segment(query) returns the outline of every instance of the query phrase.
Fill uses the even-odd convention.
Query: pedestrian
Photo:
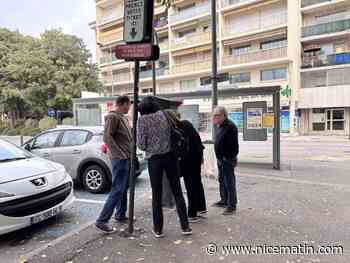
[[[188,219],[186,211],[186,206],[181,187],[178,166],[178,162],[177,158],[171,150],[171,146],[170,135],[171,129],[165,112],[160,110],[160,106],[151,95],[142,100],[139,106],[140,116],[137,127],[138,131],[137,140],[137,145],[141,150],[146,152],[146,156],[148,156],[148,167],[152,191],[153,229],[153,233],[156,238],[164,237],[163,230],[163,218],[162,201],[163,181],[162,179],[164,174],[168,177],[169,184],[175,199],[176,207],[182,230],[183,235],[191,235],[192,231],[189,225]]]
[[[95,224],[97,229],[105,233],[112,233],[117,230],[108,225],[108,223],[113,214],[114,210],[116,210],[115,217],[116,222],[125,223],[129,220],[126,216],[127,206],[127,194],[129,183],[129,170],[130,162],[132,137],[129,123],[127,117],[125,116],[129,111],[131,103],[128,96],[119,96],[116,101],[116,108],[108,114],[105,119],[104,141],[108,149],[108,155],[112,163],[112,183],[110,192],[103,208]]]
[[[194,127],[190,121],[186,120],[182,120],[178,119],[178,125],[184,133],[185,136],[188,142],[189,149],[187,154],[180,159],[180,169],[182,177],[183,177],[187,193],[188,201],[188,212],[189,222],[194,223],[199,222],[200,218],[199,216],[204,216],[207,212],[206,201],[205,196],[204,189],[201,178],[201,168],[203,161],[203,153],[204,147],[201,139],[199,134]]]
[[[238,130],[235,124],[229,120],[227,110],[223,107],[218,106],[213,113],[213,123],[215,126],[215,152],[217,160],[219,174],[218,176],[220,188],[220,194],[221,200],[214,204],[215,206],[222,207],[227,207],[223,213],[225,215],[233,215],[237,208],[237,200],[236,181],[234,169],[235,169],[237,162],[237,156],[239,152],[238,134]]]

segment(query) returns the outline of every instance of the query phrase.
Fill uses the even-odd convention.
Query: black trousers
[[[181,172],[182,176],[183,176],[187,193],[188,201],[188,217],[194,217],[198,216],[198,212],[207,210],[204,190],[201,178],[201,160],[194,160],[190,160],[180,161]]]
[[[180,221],[181,226],[183,230],[189,227],[188,219],[186,211],[186,206],[181,187],[179,174],[177,160],[172,153],[165,154],[152,156],[149,160],[148,165],[150,178],[152,190],[152,201],[153,215],[154,231],[163,231],[163,222],[162,199],[162,183],[163,174],[164,170],[169,182],[172,193],[173,193],[176,205],[177,211]]]

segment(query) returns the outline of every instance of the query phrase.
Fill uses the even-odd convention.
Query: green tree
[[[41,118],[46,114],[48,107],[53,107],[59,110],[71,110],[72,104],[72,98],[77,98],[81,96],[81,91],[86,91],[99,92],[102,88],[102,84],[98,81],[96,65],[91,63],[91,54],[84,44],[83,41],[75,36],[65,34],[60,30],[52,30],[44,32],[40,38],[27,37],[22,35],[17,31],[13,32],[6,29],[0,29],[0,101],[3,101],[5,108],[13,123],[17,118],[30,117]]]

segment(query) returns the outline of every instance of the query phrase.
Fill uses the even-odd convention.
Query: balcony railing
[[[258,16],[258,21],[252,21],[251,23],[247,23],[238,25],[231,25],[227,24],[224,33],[225,36],[228,37],[241,34],[264,29],[269,29],[269,28],[277,26],[286,24],[288,20],[288,16],[287,12],[282,12],[278,14],[265,15],[263,16]]]
[[[178,64],[174,64],[172,67],[172,72],[173,74],[182,73],[193,73],[193,72],[205,70],[210,69],[211,65],[211,60],[205,60],[203,61],[199,61],[187,63]]]
[[[119,19],[123,17],[124,15],[124,10],[113,10],[115,11],[105,15],[103,14],[101,14],[100,18],[98,20],[98,25],[100,25],[108,23]]]
[[[303,8],[309,6],[323,3],[327,2],[331,2],[333,0],[302,0],[301,7]]]
[[[307,26],[303,28],[302,36],[305,37],[315,36],[320,35],[334,33],[345,31],[349,29],[350,29],[350,19],[343,19],[345,20],[333,21],[335,22],[324,23],[317,25]]]
[[[227,7],[229,6],[238,4],[246,2],[251,2],[251,0],[224,0],[222,1],[223,7]]]
[[[161,52],[164,52],[168,50],[169,49],[169,45],[168,41],[163,42],[159,43],[159,47]]]
[[[199,44],[203,43],[208,42],[211,40],[211,32],[200,32],[202,33],[197,33],[185,36],[186,37],[174,39],[172,42],[172,48],[181,48],[187,46],[189,46],[195,44]]]
[[[119,41],[123,40],[123,33],[122,31],[118,33],[108,33],[110,34],[104,33],[106,34],[101,33],[99,36],[99,43],[100,41],[103,45],[104,44],[112,42]]]
[[[168,20],[167,18],[165,19],[159,20],[155,20],[154,23],[154,27],[157,28],[161,28],[168,25]]]
[[[131,78],[129,73],[125,73],[121,74],[113,75],[113,79],[111,76],[104,77],[102,78],[102,82],[106,85],[112,85],[112,81],[114,85],[115,84],[129,82],[131,81]]]
[[[101,57],[100,60],[100,65],[105,64],[110,64],[114,62],[117,62],[117,58],[113,55],[114,56],[109,56]]]
[[[195,17],[199,15],[200,15],[211,12],[210,11],[210,3],[207,3],[203,4],[197,5],[191,8],[177,12],[171,15],[170,16],[170,22],[173,23],[179,22],[179,21],[188,19],[192,17]]]
[[[163,76],[169,74],[169,68],[157,68],[156,71],[156,76]],[[140,78],[151,78],[152,76],[152,70],[148,70],[146,71],[141,71],[140,74]]]
[[[303,63],[302,67],[305,68],[313,68],[327,66],[337,65],[350,64],[350,52],[346,52],[344,53],[332,54],[325,57],[303,57]]]
[[[287,47],[281,47],[283,48],[279,48],[264,50],[260,50],[251,52],[237,56],[233,55],[227,56],[224,57],[222,62],[224,66],[228,66],[232,65],[250,63],[260,61],[267,61],[273,59],[282,58],[287,56]]]

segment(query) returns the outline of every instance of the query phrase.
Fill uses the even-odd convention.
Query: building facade
[[[350,94],[346,96],[348,81],[346,62],[348,58],[346,52],[350,46],[347,36],[349,32],[349,1],[344,0],[217,0],[218,25],[217,29],[218,53],[218,89],[238,87],[259,87],[275,85],[281,85],[282,131],[289,132],[299,131],[303,133],[326,132],[330,121],[329,131],[337,133],[345,133],[350,114],[349,106]],[[157,94],[192,92],[211,88],[211,33],[210,0],[173,0],[169,10],[155,2],[155,16],[154,27],[157,32],[161,55],[157,63]],[[97,49],[97,56],[100,72],[100,77],[105,87],[105,95],[118,95],[132,92],[133,64],[117,60],[112,51],[115,46],[123,42],[123,0],[96,0],[96,21],[89,25],[96,31]],[[272,106],[272,100],[268,97],[220,98],[220,104],[227,107],[236,120],[242,119],[242,102],[265,100]],[[152,63],[142,62],[140,70],[140,94],[152,94]],[[198,98],[183,101],[189,105],[199,105],[199,110],[204,119],[210,116],[211,100]],[[331,77],[342,73],[343,78],[333,85]],[[344,96],[330,100],[329,96],[335,93]],[[321,74],[325,78],[324,83],[319,83]],[[324,130],[322,125],[315,122],[324,120]]]

